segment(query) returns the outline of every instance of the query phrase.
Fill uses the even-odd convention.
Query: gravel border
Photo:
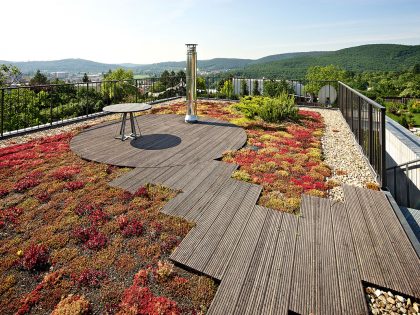
[[[324,162],[332,169],[332,176],[328,179],[336,182],[341,185],[333,188],[329,192],[329,197],[334,200],[340,201],[344,200],[341,184],[347,184],[359,187],[366,187],[366,183],[374,183],[379,186],[366,159],[362,153],[358,144],[355,140],[354,136],[347,123],[344,119],[340,111],[336,109],[328,109],[304,107],[299,107],[300,109],[317,112],[321,114],[324,120],[325,126],[325,132],[322,138],[322,145],[324,157]]]

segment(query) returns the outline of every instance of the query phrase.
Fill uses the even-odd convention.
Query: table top
[[[151,105],[150,105],[146,103],[124,103],[120,104],[110,105],[103,108],[103,111],[107,112],[116,113],[126,113],[144,111],[150,109],[151,109]]]

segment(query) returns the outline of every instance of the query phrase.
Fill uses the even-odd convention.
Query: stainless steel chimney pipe
[[[196,48],[197,44],[186,44],[187,48],[187,58],[186,81],[186,95],[187,109],[185,118],[185,122],[192,123],[197,122],[198,118],[197,113],[197,91],[196,87],[197,67],[197,55]]]

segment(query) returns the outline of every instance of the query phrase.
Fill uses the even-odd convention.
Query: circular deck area
[[[143,137],[136,139],[123,141],[114,138],[120,127],[119,121],[97,125],[83,131],[71,140],[70,146],[73,151],[83,159],[119,166],[134,167],[157,167],[183,165],[213,160],[221,157],[226,150],[238,150],[246,143],[247,137],[244,129],[224,121],[206,117],[194,124],[184,123],[184,117],[179,115],[155,115],[151,114],[136,117]]]

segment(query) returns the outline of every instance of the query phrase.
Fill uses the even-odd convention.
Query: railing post
[[[406,199],[407,203],[407,207],[410,207],[410,193],[409,188],[410,190],[409,179],[409,165],[407,162],[405,171],[406,173],[406,195],[407,201]]]
[[[89,82],[86,82],[86,116],[89,116]]]
[[[135,101],[137,104],[138,100],[138,81],[139,80],[135,79],[136,93],[136,101]]]
[[[50,126],[52,126],[53,122],[53,99],[52,95],[53,96],[51,92],[50,99]]]
[[[1,109],[0,107],[1,113],[1,121],[0,125],[1,137],[3,137],[4,129],[4,89],[2,89],[1,98]]]
[[[373,107],[371,103],[369,103],[368,106],[368,158],[370,163],[372,164],[373,158],[373,115],[372,110],[373,112]]]
[[[381,127],[380,125],[381,133],[380,137],[381,145],[381,171],[380,169],[381,175],[381,180],[382,188],[385,189],[387,185],[386,166],[386,139],[385,118],[385,113],[386,109],[385,108],[381,108]]]
[[[361,99],[362,98],[358,97],[358,139],[359,145],[362,145],[362,126],[361,109]]]

